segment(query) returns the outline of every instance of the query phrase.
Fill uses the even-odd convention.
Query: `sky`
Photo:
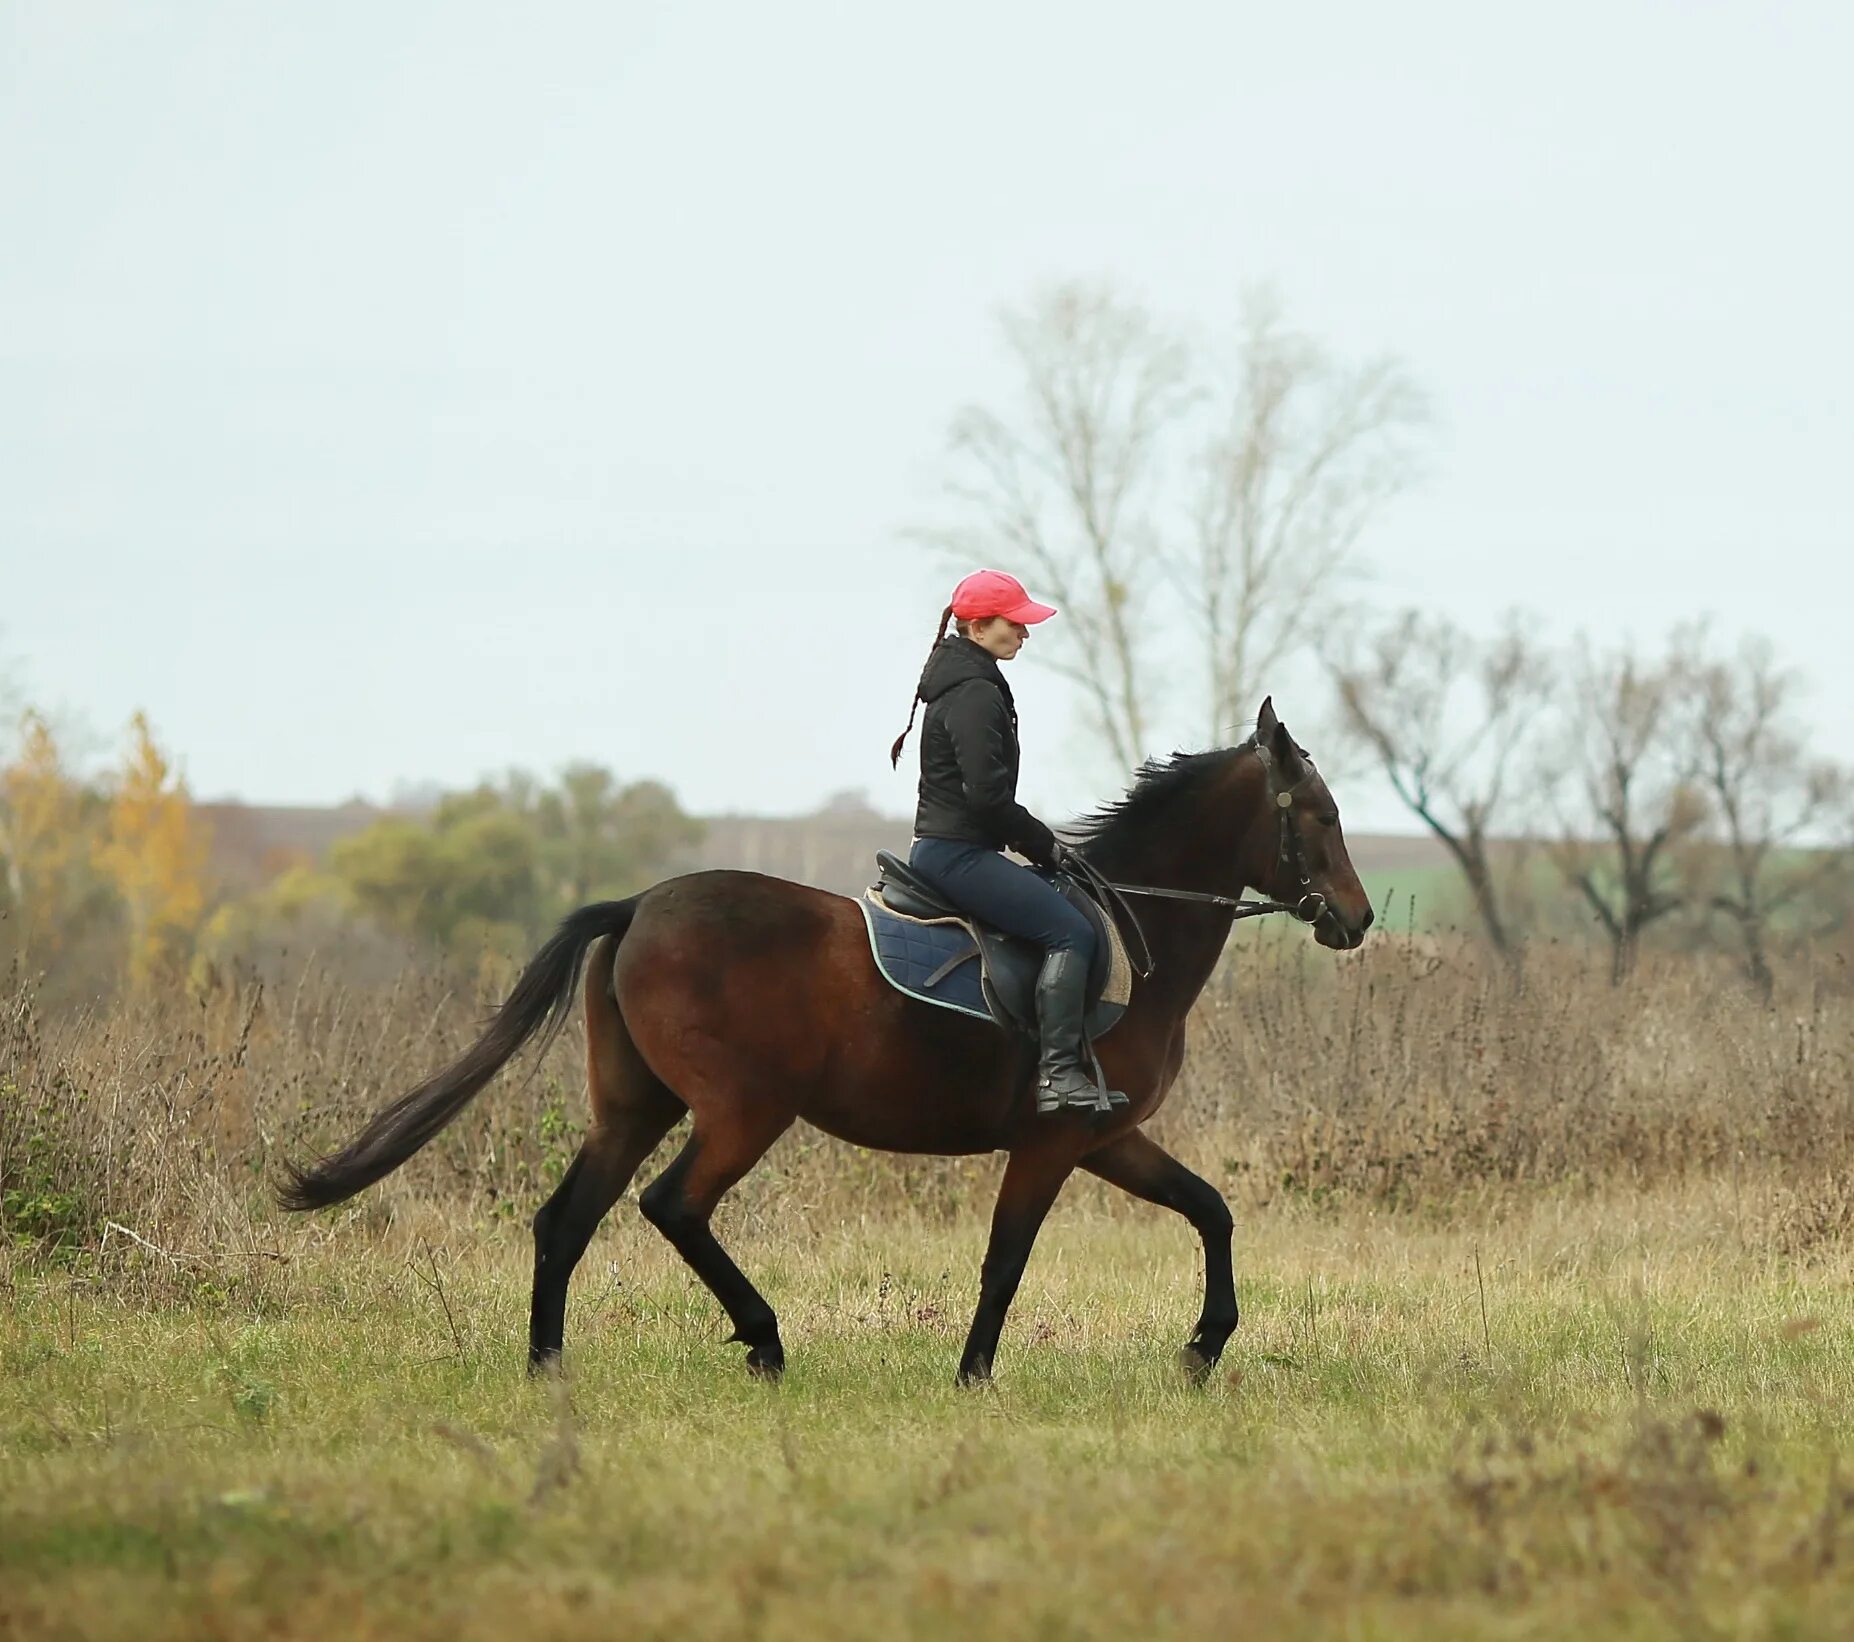
[[[1551,633],[1651,640],[1688,615],[1771,635],[1813,684],[1808,707],[1823,749],[1854,760],[1854,648],[1845,641],[1854,541],[1854,215],[1846,207],[1854,12],[1841,5],[1580,0],[1547,8],[1411,3],[865,6],[330,0],[299,7],[0,0],[0,673],[108,746],[140,707],[202,797],[319,803],[584,758],[669,781],[693,810],[797,813],[846,788],[905,813],[912,780],[887,766],[935,616],[956,573],[911,535],[944,515],[945,431],[957,408],[1008,388],[995,315],[1054,279],[1099,278],[1207,335],[1234,322],[1245,286],[1272,283],[1294,321],[1343,356],[1398,355],[1436,408],[1421,480],[1367,534],[1374,603],[1425,603],[1475,627],[1522,605]],[[1035,644],[1011,674],[1025,722],[1024,798],[1059,819],[1115,786],[1083,749],[1071,687],[1035,662]],[[1363,780],[1347,816],[1395,824],[1395,806]],[[1282,715],[1303,728],[1321,707],[1300,675]],[[1157,724],[1158,750],[1197,738],[1184,718]]]

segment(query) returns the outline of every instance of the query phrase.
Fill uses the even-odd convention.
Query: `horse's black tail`
[[[537,1030],[545,1029],[544,1045],[556,1035],[569,1017],[586,951],[602,935],[623,936],[633,920],[639,897],[589,905],[569,915],[529,964],[474,1046],[448,1067],[429,1078],[379,1113],[351,1143],[307,1168],[286,1165],[289,1179],[277,1192],[279,1203],[291,1210],[314,1210],[344,1201],[391,1172],[441,1132]]]

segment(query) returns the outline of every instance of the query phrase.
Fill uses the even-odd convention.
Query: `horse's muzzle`
[[[1361,922],[1355,925],[1347,922],[1330,907],[1324,907],[1321,913],[1311,924],[1317,941],[1331,950],[1348,951],[1362,945],[1367,928],[1375,919],[1368,908]]]

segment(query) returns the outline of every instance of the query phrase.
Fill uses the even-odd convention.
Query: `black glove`
[[[1076,854],[1070,847],[1059,841],[1053,841],[1045,859],[1035,862],[1039,869],[1049,874],[1067,873],[1073,875],[1076,869]]]
[[[1052,831],[1040,823],[1036,832],[1023,838],[1017,845],[1019,850],[1032,864],[1045,871],[1056,871],[1063,847]]]

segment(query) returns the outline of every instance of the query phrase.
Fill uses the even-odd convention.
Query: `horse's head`
[[[1271,698],[1264,701],[1258,715],[1255,746],[1264,771],[1263,802],[1243,841],[1244,879],[1280,901],[1304,907],[1318,941],[1329,949],[1346,950],[1360,945],[1374,918],[1373,908],[1349,858],[1335,802],[1322,776],[1276,715]]]

